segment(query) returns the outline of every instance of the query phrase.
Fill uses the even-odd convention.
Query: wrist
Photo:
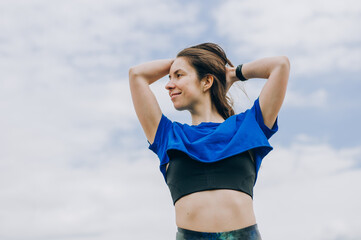
[[[243,74],[242,70],[243,64],[241,64],[237,66],[235,72],[236,76],[240,81],[244,81],[248,80]]]

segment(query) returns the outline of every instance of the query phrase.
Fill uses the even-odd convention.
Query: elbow
[[[133,81],[135,79],[139,78],[143,76],[143,72],[141,70],[138,66],[134,66],[130,68],[129,71],[129,81]]]
[[[283,67],[287,68],[289,71],[290,67],[290,62],[287,56],[280,56],[279,59],[279,64]]]
[[[137,66],[129,68],[129,80],[130,84],[134,84],[133,83],[145,80],[147,82],[148,82],[146,78],[144,76],[144,72],[143,74],[142,69]]]
[[[286,77],[287,80],[290,72],[290,62],[287,56],[280,56],[278,57],[277,58],[277,64],[275,66],[274,71],[280,73],[284,74],[282,75],[287,75],[287,79]]]
[[[281,74],[286,74],[288,75],[290,71],[290,62],[287,56],[277,56],[273,58],[273,65],[270,71],[268,78],[273,74],[278,74],[283,73]]]
[[[275,62],[277,62],[274,67],[270,75],[274,75],[275,76],[274,79],[280,84],[284,84],[286,87],[289,78],[290,70],[290,62],[287,56],[277,56]]]
[[[129,70],[129,79],[132,79],[133,78],[139,74],[137,71],[136,67],[131,67]]]

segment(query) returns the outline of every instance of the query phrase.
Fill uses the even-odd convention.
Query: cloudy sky
[[[267,240],[291,239],[300,240],[361,240],[361,194],[359,184],[361,180],[361,120],[361,2],[357,0],[331,1],[316,0],[202,1],[160,0],[141,1],[121,0],[88,1],[2,0],[0,5],[0,236],[0,240],[49,240],[174,239],[176,230],[174,210],[169,191],[158,168],[158,157],[148,149],[148,144],[132,105],[128,81],[128,70],[131,66],[155,59],[174,57],[183,48],[203,42],[216,42],[222,46],[235,65],[268,56],[287,55],[291,63],[291,71],[287,95],[279,117],[279,131],[271,140],[274,149],[264,160],[255,189],[255,212],[262,237]],[[189,112],[175,111],[164,87],[168,79],[163,78],[151,86],[165,115],[174,121],[191,123]],[[244,85],[249,97],[245,97],[239,86],[232,87],[229,94],[234,98],[236,113],[248,108],[258,95],[266,80],[253,79]]]

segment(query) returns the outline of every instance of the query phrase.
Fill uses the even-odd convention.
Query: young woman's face
[[[196,70],[189,64],[185,58],[181,57],[175,59],[170,69],[169,76],[169,81],[165,87],[168,91],[175,108],[178,110],[192,109],[194,105],[199,101],[202,94],[201,88],[201,84],[198,78]]]

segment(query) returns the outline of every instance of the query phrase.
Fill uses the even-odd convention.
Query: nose
[[[175,86],[172,80],[169,80],[167,84],[165,85],[165,89],[168,90],[175,88]]]

